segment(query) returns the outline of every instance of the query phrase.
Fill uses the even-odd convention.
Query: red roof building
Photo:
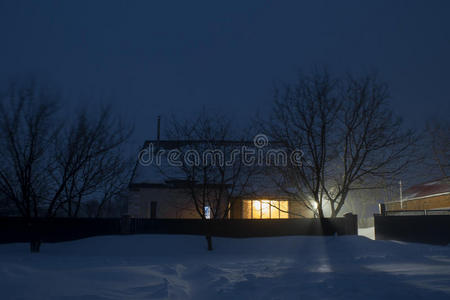
[[[397,210],[425,210],[446,209],[450,209],[450,179],[439,179],[432,181],[423,183],[412,186],[403,192],[403,199],[385,204],[388,211]]]

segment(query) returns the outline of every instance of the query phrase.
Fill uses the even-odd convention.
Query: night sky
[[[168,116],[172,113],[188,116],[203,109],[227,112],[243,125],[259,110],[263,115],[268,111],[272,98],[272,86],[276,83],[296,80],[298,69],[308,71],[315,65],[325,65],[335,72],[364,72],[374,70],[391,85],[392,108],[405,119],[407,125],[420,127],[427,118],[439,116],[447,119],[450,108],[450,1],[349,1],[235,1],[154,1],[1,1],[0,5],[0,79],[2,84],[13,78],[30,74],[61,88],[67,100],[67,107],[77,107],[77,101],[94,104],[110,101],[123,117],[134,122],[137,129],[132,142],[140,144],[144,139],[155,138],[156,115]]]

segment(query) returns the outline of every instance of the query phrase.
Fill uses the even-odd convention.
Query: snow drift
[[[14,244],[0,245],[0,287],[3,299],[205,299],[295,299],[304,298],[337,299],[378,299],[382,298],[413,299],[448,299],[450,295],[450,247],[410,244],[388,241],[374,241],[364,237],[352,236],[327,237],[301,236],[238,239],[213,238],[214,251],[208,253],[204,236],[133,235],[128,236],[104,236],[63,243],[43,244],[40,253],[31,254],[27,244]]]

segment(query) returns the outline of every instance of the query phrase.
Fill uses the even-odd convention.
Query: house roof
[[[450,180],[446,179],[438,179],[435,180],[419,184],[412,186],[403,192],[403,199],[406,200],[418,198],[428,197],[436,195],[445,194],[450,193]]]
[[[137,163],[134,176],[130,184],[130,188],[182,188],[187,186],[182,182],[186,182],[186,175],[179,167],[169,164],[167,157],[162,157],[159,164],[155,163],[155,156],[153,162],[147,165]],[[173,140],[149,140],[144,143],[143,149],[147,149],[154,154],[160,149],[168,151],[175,149],[180,149],[193,146],[197,149],[210,149],[212,145],[219,148],[225,146],[235,147],[244,146],[254,146],[253,141],[216,141],[212,142],[208,141]],[[244,194],[260,197],[275,197],[283,194],[278,188],[274,181],[264,172],[257,170],[250,178],[247,184],[240,182],[236,183],[237,186],[234,191],[231,191],[231,185],[229,185],[230,192],[237,194],[243,189],[245,190]]]
[[[142,164],[137,161],[136,167],[130,185],[143,184],[167,184],[170,182],[186,180],[186,174],[177,166],[170,164],[166,156],[167,151],[186,148],[203,149],[209,149],[212,147],[222,147],[227,146],[234,147],[254,145],[253,142],[247,141],[236,141],[232,140],[228,141],[213,141],[191,140],[146,140],[142,149],[147,151],[146,155],[151,155],[152,161],[146,165]],[[166,151],[159,161],[156,154],[160,150]]]

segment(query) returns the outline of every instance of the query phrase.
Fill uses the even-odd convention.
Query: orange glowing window
[[[253,202],[252,209],[252,218],[261,218],[261,201],[251,201]]]
[[[270,219],[271,217],[270,205],[270,201],[268,200],[261,200],[261,212],[262,210],[261,218],[266,219]]]
[[[243,200],[243,218],[248,219],[270,219],[289,218],[288,210],[289,208],[288,201],[271,200]]]
[[[251,219],[252,217],[252,201],[244,201],[243,204],[243,218],[246,219]]]
[[[280,218],[289,218],[289,214],[288,213],[289,209],[288,205],[288,201],[280,201]]]

